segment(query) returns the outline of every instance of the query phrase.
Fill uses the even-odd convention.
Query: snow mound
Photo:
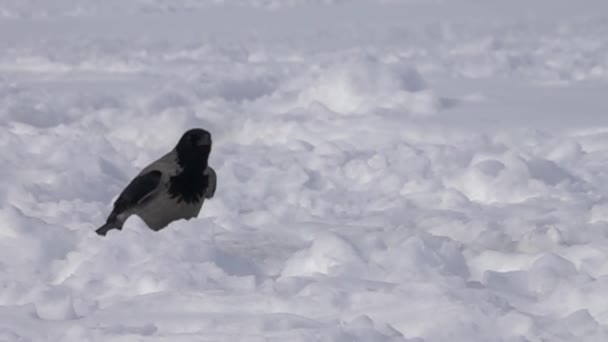
[[[307,107],[314,103],[318,103],[339,114],[356,114],[360,115],[382,111],[390,111],[415,116],[428,116],[437,112],[439,105],[439,101],[432,91],[427,88],[427,84],[415,68],[398,65],[392,65],[370,58],[363,58],[359,60],[349,60],[339,64],[321,65],[311,68],[304,76],[292,83],[287,85],[284,91],[297,93],[296,106]]]
[[[315,238],[310,247],[294,254],[286,263],[285,267],[282,272],[282,276],[312,275],[316,273],[325,274],[331,274],[335,273],[337,268],[344,268],[349,263],[354,263],[361,262],[361,258],[355,248],[345,240],[335,235],[328,235]]]

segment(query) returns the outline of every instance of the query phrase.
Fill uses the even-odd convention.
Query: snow
[[[0,341],[410,341],[604,341],[608,339],[608,119],[608,3],[602,0],[574,1],[380,0],[210,0],[46,1],[0,0]],[[172,148],[185,130],[202,126],[213,133],[214,146],[210,161],[219,176],[216,197],[206,202],[198,219],[176,222],[161,232],[149,231],[137,216],[128,220],[123,231],[113,231],[103,238],[93,233],[109,213],[113,199],[140,169]]]

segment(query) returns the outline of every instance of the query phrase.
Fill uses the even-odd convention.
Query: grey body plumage
[[[105,224],[95,231],[100,235],[105,235],[111,229],[121,229],[125,221],[132,215],[138,215],[150,229],[157,231],[162,229],[175,220],[184,219],[190,219],[198,215],[205,200],[213,197],[215,192],[217,180],[216,173],[208,164],[208,160],[211,149],[211,134],[203,129],[193,129],[186,132],[173,150],[143,169],[127,186],[114,203],[114,207]]]

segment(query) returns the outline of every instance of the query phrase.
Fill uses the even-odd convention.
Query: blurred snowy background
[[[0,341],[321,341],[325,342],[444,341],[608,341],[608,3],[604,0],[571,1],[563,0],[374,0],[0,0]],[[173,147],[185,129],[207,127],[215,138],[210,162],[220,178],[215,199],[206,203],[198,219],[177,222],[158,234],[146,229],[138,218],[129,219],[124,230],[101,238],[93,232],[107,218],[113,198],[141,168]]]

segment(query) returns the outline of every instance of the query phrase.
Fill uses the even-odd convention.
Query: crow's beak
[[[211,145],[211,141],[210,137],[206,136],[202,137],[196,141],[196,146],[199,147],[203,146],[207,146]]]

